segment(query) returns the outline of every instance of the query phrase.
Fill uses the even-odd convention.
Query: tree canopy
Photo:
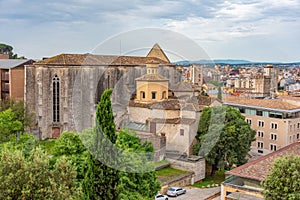
[[[154,150],[152,144],[148,142],[141,144],[141,139],[136,136],[135,132],[125,129],[126,130],[121,130],[116,141],[116,145],[121,148],[126,152],[131,152],[134,154],[127,154],[121,158],[123,158],[122,162],[126,164],[126,168],[133,168],[141,170],[134,173],[126,172],[126,170],[119,172],[119,182],[117,187],[118,195],[118,199],[129,199],[127,200],[136,199],[152,199],[160,188],[160,184],[157,180],[156,173],[153,166],[149,163],[148,164],[149,160],[148,156],[152,154],[147,154],[147,152],[153,152]],[[148,170],[146,169],[143,170],[143,168],[148,168]]]
[[[13,47],[9,45],[1,43],[0,44],[0,54],[9,54],[9,58],[12,59],[17,59],[18,55],[17,57],[17,54],[14,54],[13,51]]]
[[[16,100],[8,98],[4,100],[1,100],[0,103],[0,111],[6,111],[4,110],[10,109],[13,111],[14,115],[14,119],[20,121],[22,124],[22,131],[25,131],[25,129],[31,129],[35,124],[34,114],[33,113],[29,111],[27,104],[22,100]]]
[[[6,142],[9,141],[9,137],[13,134],[15,134],[22,131],[22,123],[18,120],[15,119],[15,115],[13,111],[11,109],[7,109],[7,110],[0,112],[0,143]]]
[[[203,109],[200,119],[196,138],[198,142],[194,147],[194,154],[198,155],[205,156],[207,163],[212,166],[212,175],[216,169],[226,168],[230,168],[233,164],[240,165],[246,163],[247,159],[246,158],[247,153],[250,151],[251,144],[255,139],[255,131],[251,129],[249,124],[245,122],[245,118],[241,115],[239,111],[231,107],[227,106],[218,106],[214,107],[208,107]]]
[[[28,158],[25,158],[23,152],[19,150],[11,151],[5,149],[1,152],[0,159],[0,199],[15,199],[19,200],[26,199],[38,200],[49,199],[75,199],[79,196],[80,192],[76,185],[76,169],[64,158],[59,159],[56,163],[53,169],[51,169],[48,156],[39,148],[33,150]]]
[[[279,200],[283,199],[294,200],[300,199],[300,157],[293,155],[289,155],[284,157],[276,159],[274,162],[271,170],[262,183],[264,189],[263,193],[266,200]]]

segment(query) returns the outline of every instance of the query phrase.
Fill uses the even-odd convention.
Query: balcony
[[[1,74],[1,80],[4,81],[9,81],[9,73],[7,72],[5,72]]]
[[[9,83],[2,83],[1,86],[1,91],[4,92],[9,92]]]

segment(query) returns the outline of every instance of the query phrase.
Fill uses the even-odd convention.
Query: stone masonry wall
[[[177,160],[169,158],[165,159],[171,164],[171,167],[176,168],[183,169],[194,172],[195,174],[194,181],[196,182],[201,180],[205,178],[205,159],[201,159],[197,161],[191,161]]]

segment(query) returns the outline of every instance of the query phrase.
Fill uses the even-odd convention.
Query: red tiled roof
[[[195,123],[196,120],[195,119],[185,118],[173,118],[169,119],[171,118],[166,119],[162,118],[148,118],[147,120],[151,122],[160,123],[165,124],[163,123],[170,124],[191,124]]]
[[[171,63],[154,57],[149,57],[127,56],[122,56],[104,55],[82,54],[60,54],[53,57],[42,60],[35,63],[37,65],[142,65],[147,63],[151,63],[155,62],[160,64],[171,65]]]
[[[300,142],[296,142],[292,144],[291,144],[276,151],[261,157],[253,161],[238,167],[230,171],[226,172],[226,174],[252,179],[260,181],[264,180],[266,176],[269,172],[275,159],[288,155],[299,155],[300,157]]]
[[[300,106],[284,101],[280,99],[254,99],[238,97],[225,96],[223,99],[224,104],[236,104],[243,105],[251,107],[252,106],[264,108],[278,109],[285,110],[290,110],[299,109],[300,107]]]

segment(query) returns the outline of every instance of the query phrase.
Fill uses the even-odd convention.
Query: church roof
[[[35,63],[37,65],[63,65],[65,66],[72,65],[76,66],[81,65],[115,65],[119,66],[126,65],[144,65],[144,64],[153,62],[166,65],[171,65],[171,63],[163,60],[156,57],[150,57],[128,56],[123,56],[105,55],[83,54],[60,54],[53,57],[42,60]]]
[[[158,74],[146,74],[140,77],[135,79],[135,80],[140,81],[168,81],[168,79]]]
[[[149,52],[147,56],[148,57],[154,57],[159,58],[164,61],[170,63],[170,61],[164,52],[158,44],[156,43]]]
[[[174,91],[188,92],[192,91],[193,92],[194,90],[191,85],[192,84],[181,82],[180,82],[176,84],[172,87],[173,92]]]

